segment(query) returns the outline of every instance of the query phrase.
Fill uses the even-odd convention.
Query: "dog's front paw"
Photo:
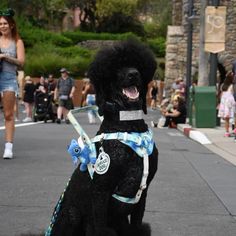
[[[114,230],[110,228],[105,227],[103,228],[98,228],[93,236],[117,236],[116,232]]]
[[[141,225],[128,225],[128,227],[123,231],[122,236],[130,235],[141,236],[151,236],[151,230],[150,225],[146,223],[142,223]]]

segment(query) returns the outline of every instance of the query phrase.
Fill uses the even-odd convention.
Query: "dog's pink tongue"
[[[132,86],[134,87],[125,88],[124,87],[123,92],[128,98],[133,99],[137,99],[139,97],[139,93],[136,87]]]

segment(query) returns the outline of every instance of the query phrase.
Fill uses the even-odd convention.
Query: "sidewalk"
[[[213,152],[217,154],[231,163],[236,166],[236,142],[234,141],[234,137],[224,137],[225,129],[224,130],[224,125],[223,123],[220,127],[210,128],[195,128],[187,124],[179,124],[177,128],[187,136],[192,139],[200,143],[206,147]]]

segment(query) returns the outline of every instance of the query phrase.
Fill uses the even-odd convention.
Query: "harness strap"
[[[140,186],[134,198],[129,198],[120,196],[116,194],[111,195],[118,200],[125,203],[134,204],[138,203],[141,197],[142,193],[142,192],[146,187],[146,183],[149,171],[149,164],[148,160],[149,158],[147,154],[147,152],[144,156],[143,160],[144,166],[143,174]]]
[[[125,203],[135,204],[141,199],[142,191],[146,188],[146,184],[149,172],[149,155],[153,152],[154,142],[152,138],[152,133],[150,130],[146,132],[140,133],[133,132],[129,133],[127,132],[105,133],[96,136],[92,139],[90,139],[75,118],[73,114],[83,111],[94,110],[99,118],[102,119],[98,114],[98,108],[95,106],[88,106],[86,107],[78,108],[70,111],[68,114],[68,118],[76,130],[84,140],[85,142],[90,148],[93,154],[95,155],[96,151],[94,143],[96,142],[100,142],[103,140],[118,140],[132,148],[139,156],[143,158],[143,173],[142,178],[139,189],[136,194],[134,198],[129,198],[123,197],[116,194],[111,195],[118,200]],[[91,179],[93,179],[94,170],[94,166],[90,163],[88,165],[88,169]]]
[[[128,134],[130,133],[124,132],[118,132],[114,133],[103,133],[94,137],[93,139],[92,137],[92,142],[99,142],[103,140],[110,140],[114,139],[127,141],[127,140],[131,141],[135,143],[137,143],[137,145],[140,145],[141,143],[141,138],[139,136],[135,136]]]
[[[87,144],[88,144],[92,152],[96,154],[96,152],[95,145],[93,145],[90,139],[84,130],[80,125],[76,119],[75,120],[74,114],[78,113],[82,111],[86,111],[93,110],[100,119],[101,121],[102,119],[98,114],[98,110],[97,106],[86,106],[84,107],[79,108],[71,110],[70,110],[67,116],[71,123],[75,129],[85,142]],[[91,163],[90,163],[87,165],[88,169],[91,179],[93,178],[93,175],[94,171],[93,167]]]
[[[125,132],[107,133],[103,133],[99,135],[98,135],[91,139],[91,142],[100,142],[103,140],[114,140],[116,139],[132,148],[140,157],[144,157],[146,151],[149,156],[151,154],[153,150],[154,142],[152,138],[152,134],[151,129],[147,131],[142,133],[133,132],[129,133]]]
[[[134,132],[130,133],[125,132],[109,133],[103,133],[94,137],[91,141],[94,142],[99,142],[103,140],[112,140],[116,139],[132,148],[140,157],[143,157],[143,173],[142,178],[139,189],[134,198],[129,198],[117,195],[118,194],[113,194],[112,196],[118,200],[126,203],[133,204],[138,203],[141,197],[142,193],[142,191],[146,188],[146,184],[149,172],[149,156],[152,152],[153,151],[154,143],[152,137],[152,133],[149,129],[149,131],[142,133],[138,133]]]

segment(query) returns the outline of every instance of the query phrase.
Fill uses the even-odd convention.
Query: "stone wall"
[[[181,25],[182,23],[182,7],[183,3],[182,0],[172,0],[172,7],[173,5],[172,12],[172,24],[175,25]]]
[[[166,51],[166,61],[165,82],[165,87],[166,91],[169,91],[174,79],[183,76],[184,68],[183,69],[184,63],[184,59],[185,51],[183,45],[185,44],[184,37],[183,27],[181,26],[168,26],[167,44]]]
[[[113,45],[115,41],[111,40],[85,40],[87,41],[83,41],[77,44],[80,46],[91,49],[98,49],[102,47],[112,46]]]
[[[168,96],[170,87],[174,80],[179,77],[183,77],[185,80],[186,74],[187,41],[188,29],[187,19],[188,9],[189,0],[172,0],[173,6],[172,26],[168,27],[167,39],[166,52],[166,59],[165,82],[165,87],[167,96]],[[218,54],[218,58],[221,63],[225,66],[226,70],[231,70],[231,65],[232,61],[236,59],[236,26],[235,22],[236,16],[236,0],[220,0],[220,6],[227,6],[226,23],[226,38],[225,51]],[[200,23],[199,19],[193,26],[193,36],[192,59],[192,76],[198,72],[199,50],[199,39]],[[201,0],[194,0],[194,7],[198,16],[200,17]]]

